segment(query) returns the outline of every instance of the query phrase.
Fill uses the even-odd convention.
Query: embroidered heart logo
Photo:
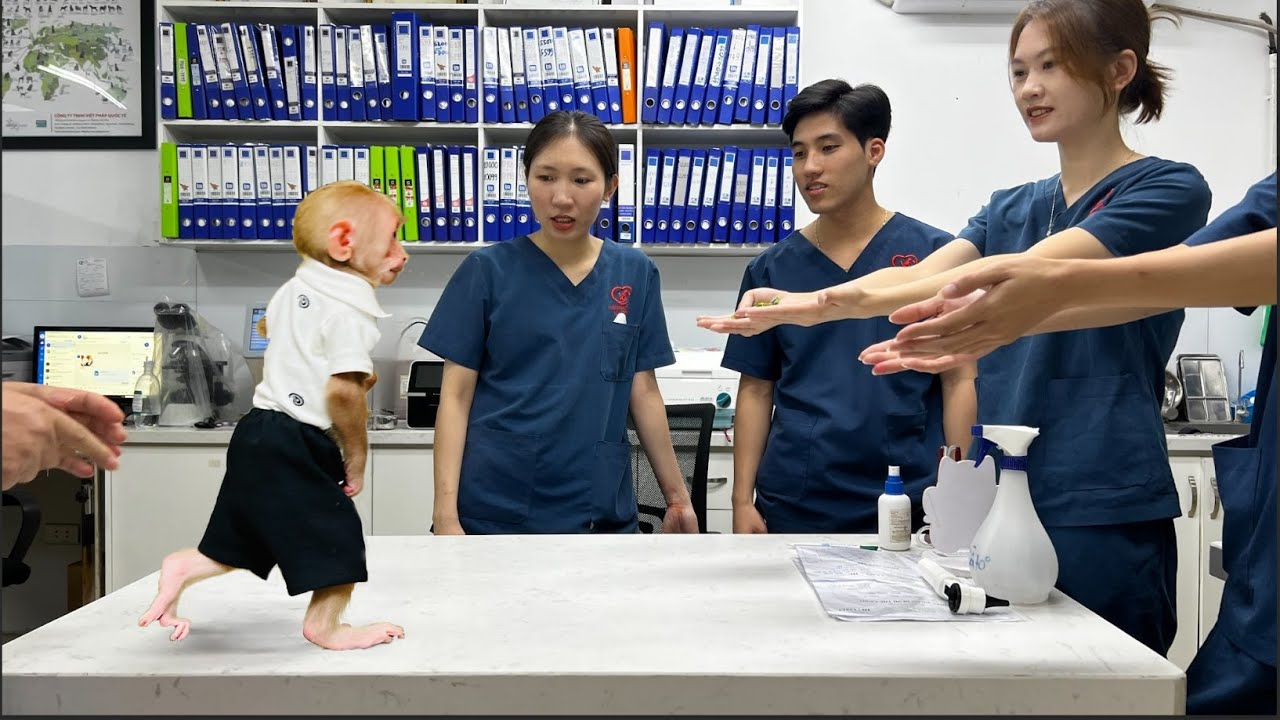
[[[624,285],[625,286],[615,286],[610,293],[612,299],[620,305],[625,306],[629,305],[629,299],[632,293],[632,287]]]
[[[897,267],[908,267],[916,264],[920,261],[917,256],[913,254],[907,254],[903,255],[894,255],[891,260],[891,265]]]

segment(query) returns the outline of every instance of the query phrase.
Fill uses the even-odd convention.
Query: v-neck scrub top
[[[812,327],[782,325],[751,337],[729,335],[721,365],[753,377],[774,382],[774,413],[756,477],[756,505],[771,533],[867,533],[877,531],[877,497],[882,493],[889,465],[900,465],[905,492],[912,499],[914,527],[922,524],[921,495],[937,474],[939,448],[943,443],[941,383],[937,376],[912,371],[877,377],[856,358],[862,348],[893,337],[901,329],[883,317],[836,321]],[[857,278],[886,267],[913,265],[954,238],[951,234],[898,213],[877,232],[846,272],[797,231],[750,262],[744,274],[740,295],[752,287],[772,287],[791,292],[814,291]]]
[[[637,526],[637,505],[629,465],[630,449],[626,426],[634,373],[675,363],[661,300],[659,274],[653,262],[640,251],[605,240],[595,267],[575,286],[552,260],[526,236],[471,252],[450,279],[418,344],[441,357],[479,372],[469,418],[457,498],[460,522],[467,533],[634,532]]]

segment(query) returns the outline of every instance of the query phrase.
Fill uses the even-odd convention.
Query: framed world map
[[[3,23],[0,27],[0,50],[3,60],[3,121],[0,125],[0,145],[5,149],[152,149],[156,148],[155,71],[155,5],[149,0],[3,0]]]

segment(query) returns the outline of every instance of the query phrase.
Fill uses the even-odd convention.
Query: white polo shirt
[[[269,344],[264,357],[263,380],[255,389],[253,407],[286,413],[301,422],[326,430],[332,425],[326,402],[326,385],[331,375],[348,372],[373,373],[371,353],[380,338],[376,319],[390,316],[379,307],[371,284],[359,275],[329,267],[311,258],[304,258],[295,275],[278,290],[269,302],[266,314]]]

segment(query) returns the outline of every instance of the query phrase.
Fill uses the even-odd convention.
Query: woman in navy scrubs
[[[670,439],[665,409],[652,369],[675,362],[666,327],[657,268],[642,252],[589,235],[601,205],[617,188],[617,147],[607,128],[594,115],[562,112],[550,113],[534,127],[527,139],[524,161],[538,231],[470,253],[450,279],[418,344],[446,360],[436,427],[434,533],[445,534],[637,532],[637,502],[630,474],[627,420],[629,412],[667,500],[663,532],[697,532],[697,522]]]
[[[698,324],[717,331],[754,334],[782,322],[810,325],[835,319],[880,316],[932,296],[952,278],[996,261],[989,256],[1023,252],[1050,257],[1103,258],[1133,255],[1177,244],[1205,225],[1211,198],[1207,184],[1193,166],[1139,154],[1123,141],[1119,118],[1136,111],[1139,124],[1161,116],[1166,70],[1148,59],[1152,21],[1142,0],[1032,0],[1016,18],[1009,43],[1010,81],[1015,103],[1034,141],[1056,143],[1062,172],[1046,179],[995,192],[954,241],[910,267],[886,268],[854,281],[811,293],[787,293],[764,287],[747,292],[734,317],[702,318]],[[1059,555],[1058,588],[1163,656],[1175,635],[1176,538],[1172,519],[1180,514],[1159,412],[1164,372],[1184,316],[1178,311],[1112,327],[1026,337],[981,359],[978,370],[978,418],[981,423],[1031,425],[1041,430],[1028,455],[1032,499]],[[776,299],[779,305],[755,308],[754,303]]]
[[[933,373],[970,361],[1023,335],[1073,328],[1107,325],[1148,316],[1165,308],[1188,306],[1234,307],[1250,314],[1260,304],[1276,304],[1277,218],[1277,180],[1275,172],[1249,189],[1245,199],[1177,247],[1129,258],[1100,261],[1053,261],[1024,255],[960,279],[937,297],[899,310],[892,319],[916,323],[899,332],[898,340],[864,354],[864,360],[890,373],[904,366]],[[1228,572],[1217,621],[1187,671],[1187,711],[1191,714],[1275,714],[1277,691],[1276,642],[1276,553],[1277,331],[1274,307],[1266,330],[1249,435],[1216,445],[1212,451],[1224,509],[1223,535],[1224,569]]]

